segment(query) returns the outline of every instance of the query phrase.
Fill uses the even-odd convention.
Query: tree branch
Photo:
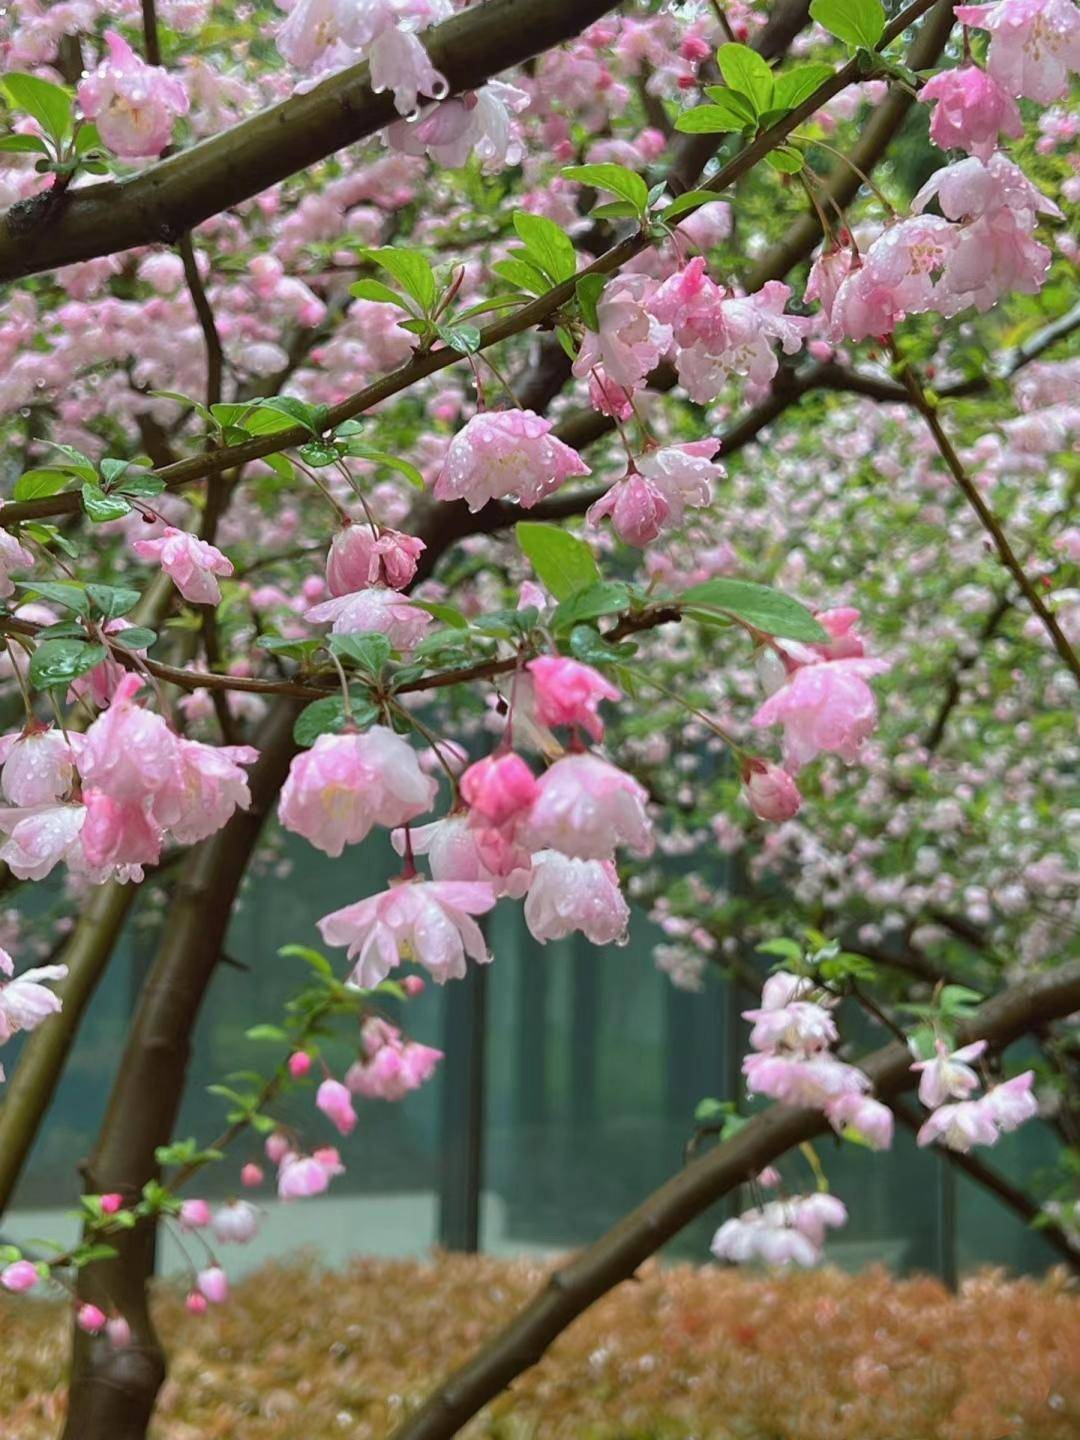
[[[626,1279],[667,1241],[721,1197],[797,1145],[829,1128],[820,1111],[775,1105],[751,1120],[737,1135],[686,1166],[602,1237],[552,1276],[546,1287],[467,1363],[454,1372],[395,1433],[393,1440],[447,1440],[519,1375],[540,1359],[550,1344],[580,1314],[604,1294]],[[1080,961],[1028,979],[988,1001],[962,1030],[964,1041],[982,1037],[1001,1048],[1034,1026],[1068,1014],[1080,1006]],[[878,1093],[888,1100],[913,1086],[908,1048],[895,1041],[862,1062]]]

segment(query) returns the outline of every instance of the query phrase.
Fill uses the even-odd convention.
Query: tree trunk
[[[235,897],[267,813],[283,781],[295,748],[291,733],[296,707],[282,701],[268,718],[258,739],[261,756],[251,774],[252,806],[247,812],[238,812],[223,830],[193,849],[185,865],[154,962],[143,989],[96,1148],[85,1168],[86,1193],[119,1192],[131,1203],[158,1172],[154,1150],[171,1138],[183,1092],[192,1030],[223,945]],[[144,1225],[113,1240],[116,1257],[90,1266],[80,1274],[79,1297],[125,1316],[134,1336],[130,1346],[117,1350],[105,1339],[75,1331],[72,1384],[64,1440],[143,1440],[165,1369],[165,1359],[148,1310],[147,1282],[153,1270],[154,1226]]]

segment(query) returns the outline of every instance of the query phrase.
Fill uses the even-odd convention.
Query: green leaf
[[[477,327],[465,324],[454,324],[436,327],[439,337],[452,349],[462,354],[475,354],[481,347],[482,341],[481,332]]]
[[[129,513],[132,508],[128,501],[118,496],[107,495],[101,487],[87,482],[82,487],[82,496],[83,506],[88,517],[97,524],[121,518]]]
[[[279,949],[278,954],[283,958],[298,958],[304,960],[314,971],[327,978],[333,978],[334,973],[332,965],[326,957],[314,949],[296,944],[289,944]]]
[[[876,47],[885,29],[885,12],[880,0],[812,0],[810,7],[810,16],[824,28],[854,50],[861,47],[872,50]]]
[[[685,590],[680,597],[680,604],[690,610],[697,608],[719,611],[770,635],[812,643],[825,641],[828,637],[822,626],[802,604],[770,587],[752,582],[726,579],[713,579]]]
[[[765,158],[768,164],[776,171],[786,174],[796,174],[802,170],[804,162],[803,153],[793,146],[781,146],[767,154]]]
[[[41,153],[47,156],[51,153],[48,147],[40,137],[31,135],[12,134],[0,137],[0,152],[31,153]]]
[[[347,448],[347,454],[366,459],[377,465],[383,465],[403,475],[416,489],[424,490],[425,486],[423,475],[413,464],[399,457],[358,442],[350,442]]]
[[[140,599],[140,591],[128,588],[96,584],[90,584],[85,588],[90,600],[106,619],[113,619],[127,614]]]
[[[562,601],[598,581],[600,574],[594,555],[588,544],[556,525],[534,522],[518,522],[515,528],[519,546],[531,563],[538,577],[557,600]]]
[[[703,189],[694,189],[675,197],[672,201],[661,213],[660,218],[669,222],[682,215],[697,208],[702,204],[714,202],[719,198],[716,192]]]
[[[310,430],[317,438],[325,427],[326,408],[322,406],[313,406],[295,397],[279,395],[257,399],[254,403],[258,412],[270,412],[288,417],[292,421]],[[255,416],[244,422],[244,427],[252,433],[259,433],[251,422]]]
[[[733,91],[709,87],[714,99],[714,103],[693,108],[680,114],[675,123],[675,129],[684,133],[721,133],[738,132],[756,125],[756,115],[746,98]]]
[[[70,446],[49,441],[44,441],[48,447],[65,457],[65,463],[55,462],[55,468],[69,469],[84,479],[96,482],[97,478],[97,469],[91,460],[81,452]]]
[[[342,734],[348,726],[342,695],[337,694],[311,702],[298,716],[293,728],[293,738],[299,746],[310,747],[323,733]],[[361,729],[378,719],[379,710],[364,690],[350,690],[350,699],[354,724]]]
[[[638,217],[640,213],[630,202],[621,200],[598,205],[589,212],[591,219],[614,219]]]
[[[559,605],[552,618],[553,628],[557,631],[569,630],[580,623],[607,615],[621,613],[628,607],[630,595],[627,585],[619,581],[604,581],[600,580],[578,591]]]
[[[87,643],[73,640],[48,640],[38,645],[30,661],[29,672],[30,683],[35,689],[43,690],[66,685],[103,661],[108,654],[105,645]]]
[[[298,455],[308,464],[315,468],[323,468],[337,463],[341,457],[339,450],[333,443],[321,440],[306,443],[298,447]]]
[[[410,310],[402,296],[388,286],[381,282],[369,279],[362,279],[349,286],[349,293],[355,297],[379,303],[391,304],[405,310]]]
[[[103,457],[99,463],[99,467],[105,488],[111,490],[113,486],[133,465],[133,461],[110,457]]]
[[[70,473],[54,469],[34,469],[24,473],[15,484],[13,492],[13,499],[18,502],[49,497],[58,493],[70,483],[71,477]]]
[[[17,72],[13,72],[3,77],[0,84],[13,107],[32,116],[59,147],[70,133],[72,122],[72,98],[64,88],[35,76]]]
[[[798,943],[788,938],[781,937],[759,943],[755,948],[759,953],[774,955],[794,963],[802,959],[802,948]]]
[[[493,263],[492,270],[517,288],[535,295],[544,293],[550,288],[542,273],[524,258],[525,251],[513,251],[509,257]]]
[[[573,630],[570,637],[570,650],[577,659],[593,665],[617,663],[630,657],[635,651],[636,647],[628,641],[615,645],[611,644],[589,625],[578,625]]]
[[[599,330],[598,311],[598,302],[608,277],[598,273],[583,274],[576,282],[576,293],[583,317],[589,329],[595,332]]]
[[[415,600],[410,600],[412,604],[418,608],[422,609],[451,628],[458,630],[468,630],[469,622],[459,609],[443,603]],[[433,636],[427,638],[434,639],[439,637]]]
[[[329,641],[329,647],[334,655],[341,659],[346,659],[361,666],[372,675],[377,675],[392,654],[392,647],[387,635],[377,632],[333,635]]]
[[[812,62],[776,76],[774,82],[773,105],[779,110],[788,111],[803,103],[827,80],[834,74],[833,67],[823,62]]]
[[[396,247],[385,247],[378,249],[369,249],[363,253],[391,275],[418,304],[424,313],[429,313],[434,308],[437,292],[434,274],[426,257],[419,251]]]
[[[646,211],[648,203],[648,186],[641,176],[632,170],[617,164],[605,163],[566,167],[559,172],[568,179],[599,189],[611,192],[630,204],[636,213],[642,214]]]
[[[163,492],[166,488],[165,480],[150,470],[136,469],[125,477],[115,488],[113,493],[142,498],[152,497]]]
[[[113,643],[132,650],[147,650],[158,640],[155,632],[149,628],[137,626],[130,626],[113,634],[109,637]]]
[[[289,1038],[287,1032],[280,1027],[269,1024],[257,1024],[245,1030],[245,1037],[250,1040],[259,1041],[285,1042]]]
[[[513,216],[515,230],[527,249],[529,258],[554,285],[574,276],[577,266],[577,257],[571,240],[560,226],[546,217],[517,210]]]
[[[728,87],[749,99],[757,115],[768,109],[773,101],[774,82],[772,72],[763,58],[756,52],[747,46],[733,42],[722,45],[716,54],[721,72]]]
[[[81,615],[86,615],[90,612],[86,588],[80,584],[68,582],[19,582],[19,588],[54,602]]]

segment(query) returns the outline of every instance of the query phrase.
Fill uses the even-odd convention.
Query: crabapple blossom
[[[365,990],[380,984],[405,955],[425,967],[438,984],[465,977],[467,956],[480,964],[490,960],[482,932],[472,916],[488,912],[496,902],[491,886],[482,882],[434,881],[410,881],[393,883],[388,890],[323,917],[317,924],[325,943],[348,947],[348,959],[355,962],[351,980]]]
[[[991,36],[987,65],[990,74],[1011,95],[1050,104],[1068,94],[1069,72],[1080,71],[1080,14],[1071,0],[998,0],[997,3],[956,6],[955,16],[963,24],[987,30]]]
[[[451,441],[433,491],[437,499],[446,501],[464,499],[471,511],[477,511],[490,501],[511,496],[527,509],[559,488],[567,478],[592,473],[575,451],[552,435],[552,423],[529,410],[510,409],[501,411],[484,411],[472,417]]]
[[[484,170],[495,171],[517,162],[522,154],[518,130],[513,117],[529,106],[529,95],[518,87],[493,79],[477,90],[447,99],[428,111],[417,122],[411,119],[395,121],[384,133],[385,141],[391,148],[413,156],[428,155],[436,164],[449,168],[460,168],[474,155]]]
[[[118,32],[107,30],[104,37],[108,53],[95,70],[81,80],[77,92],[79,109],[85,118],[95,123],[104,145],[121,158],[158,156],[169,142],[175,119],[188,113],[189,99],[183,83],[158,66],[149,66],[138,57]]]
[[[179,741],[162,718],[134,701],[144,682],[138,675],[128,673],[118,685],[109,708],[100,715],[87,730],[79,751],[78,764],[83,783],[101,790],[115,801],[136,806],[153,802],[156,796],[175,783],[179,759]]]
[[[825,1113],[831,1125],[840,1135],[851,1130],[865,1143],[875,1150],[886,1150],[891,1147],[894,1129],[894,1120],[892,1112],[887,1106],[869,1096],[855,1093],[843,1094],[826,1104]]]
[[[214,546],[195,535],[167,525],[159,538],[133,541],[132,549],[140,559],[159,562],[163,572],[171,578],[183,598],[195,604],[219,605],[221,598],[218,576],[227,577],[233,575],[233,563]]]
[[[241,1168],[240,1177],[241,1184],[246,1188],[255,1188],[263,1182],[264,1174],[262,1167],[254,1162],[248,1162]]]
[[[783,769],[770,762],[751,756],[744,762],[742,774],[744,789],[754,814],[763,820],[781,822],[793,818],[801,808],[802,798],[792,777]]]
[[[328,555],[326,569],[327,586],[332,597],[342,597],[375,585],[384,585],[393,590],[401,590],[414,579],[419,557],[427,547],[422,540],[389,528],[374,528],[369,524],[352,522],[341,527],[335,532]]]
[[[986,1050],[986,1042],[980,1040],[951,1053],[943,1041],[937,1040],[935,1057],[913,1063],[911,1069],[920,1075],[918,1098],[928,1109],[934,1109],[951,1099],[965,1100],[978,1088],[979,1078],[967,1062],[978,1059]]]
[[[614,864],[609,860],[574,858],[548,848],[534,855],[532,876],[524,906],[524,918],[530,932],[539,943],[560,939],[580,930],[592,944],[603,945],[623,942],[628,929],[631,914],[620,889]]]
[[[532,861],[529,851],[495,831],[477,826],[467,815],[458,813],[449,815],[428,825],[410,829],[411,848],[415,856],[426,856],[433,880],[440,881],[484,882],[490,885],[495,895],[520,898],[528,888]],[[395,830],[390,838],[398,855],[405,855],[404,831]]]
[[[12,1036],[20,1032],[34,1030],[51,1015],[62,1010],[62,1000],[42,983],[64,979],[68,973],[68,966],[60,964],[28,969],[0,985],[0,1044],[6,1043]],[[5,952],[0,952],[7,964],[2,966],[4,973],[11,975],[11,963]]]
[[[610,517],[615,534],[626,544],[642,549],[659,537],[670,515],[670,505],[663,491],[635,470],[609,488],[607,492],[587,510],[587,519],[589,524],[598,528],[604,518]]]
[[[488,756],[468,767],[460,777],[460,792],[463,800],[469,805],[471,813],[482,824],[498,828],[511,826],[535,800],[538,790],[536,778],[524,760],[512,751]]]
[[[40,1281],[41,1277],[35,1265],[28,1260],[20,1259],[6,1265],[0,1273],[0,1285],[11,1293],[24,1293],[35,1287]]]
[[[870,1081],[861,1070],[825,1053],[808,1056],[755,1053],[745,1057],[742,1066],[749,1093],[766,1095],[788,1105],[807,1106],[824,1110],[827,1104],[841,1096],[863,1093],[870,1089]]]
[[[768,1265],[782,1266],[792,1263],[810,1267],[820,1261],[826,1228],[839,1228],[847,1222],[847,1212],[842,1202],[825,1192],[813,1195],[769,1202],[763,1207],[755,1207],[725,1222],[716,1233],[710,1247],[716,1258],[739,1264],[758,1258]]]
[[[877,704],[865,679],[889,670],[887,661],[867,658],[852,658],[800,666],[791,673],[785,683],[758,708],[751,721],[760,728],[777,724],[783,726],[784,766],[793,774],[823,751],[836,752],[850,764],[856,760],[863,741],[872,732],[877,720]]]
[[[535,717],[540,724],[550,727],[565,726],[583,728],[597,743],[603,739],[604,727],[597,710],[602,700],[616,701],[621,699],[621,692],[590,665],[565,656],[542,656],[529,661],[525,667],[532,680],[532,706]]]
[[[14,806],[31,807],[56,803],[69,793],[74,778],[75,757],[68,738],[59,729],[35,727],[0,738],[0,786],[6,799]]]
[[[385,634],[394,648],[404,653],[411,651],[422,639],[432,620],[431,615],[408,601],[394,590],[377,586],[323,601],[307,610],[303,617],[311,624],[331,623],[331,635],[377,632]]]
[[[289,1151],[282,1156],[279,1169],[277,1191],[279,1198],[285,1200],[305,1198],[324,1193],[329,1187],[332,1177],[343,1172],[336,1150],[327,1147],[308,1156]]]
[[[930,125],[930,138],[943,149],[961,148],[984,161],[988,160],[997,147],[999,133],[1015,138],[1023,134],[1023,123],[1018,109],[1009,92],[988,72],[972,63],[958,68],[940,71],[921,88],[920,98],[924,103],[936,102]]]
[[[996,1143],[999,1135],[997,1122],[984,1097],[977,1100],[968,1100],[941,1105],[932,1112],[917,1133],[918,1146],[926,1146],[939,1139],[948,1149],[965,1152],[975,1144],[992,1145]]]
[[[781,1048],[813,1052],[825,1049],[839,1038],[834,1020],[824,1006],[812,1002],[792,1000],[783,1006],[767,1006],[742,1012],[743,1018],[754,1022],[749,1041],[755,1050],[772,1051]]]
[[[248,810],[252,801],[247,777],[241,766],[254,764],[260,753],[252,746],[211,746],[179,737],[177,741],[177,768],[173,783],[156,796],[153,803],[154,817],[169,830],[175,840],[184,845],[193,844],[219,831],[237,810]]]
[[[573,374],[586,378],[595,367],[601,366],[605,377],[624,390],[633,392],[657,365],[672,343],[672,327],[660,322],[650,310],[649,302],[656,289],[655,282],[641,274],[615,277],[606,284],[597,304],[598,330],[587,330],[578,356],[573,365]]]
[[[615,531],[624,542],[642,548],[658,537],[661,532],[681,526],[687,508],[707,507],[713,499],[712,481],[724,474],[723,467],[710,461],[720,443],[715,437],[674,446],[649,450],[635,460],[633,469],[588,510],[587,517],[590,524],[598,526],[602,518],[610,514]]]
[[[70,868],[81,871],[87,868],[80,837],[86,817],[86,806],[79,804],[58,804],[24,808],[0,809],[0,831],[8,837],[0,847],[0,858],[18,879],[43,880],[59,862],[64,861]]]
[[[100,1334],[105,1328],[107,1323],[107,1316],[99,1307],[91,1303],[83,1303],[77,1308],[75,1319],[76,1326],[85,1333],[92,1335]]]
[[[208,1303],[206,1297],[198,1291],[192,1291],[187,1296],[185,1300],[185,1307],[189,1314],[200,1316],[206,1313],[208,1308]]]
[[[570,754],[555,762],[539,779],[537,797],[525,819],[521,839],[535,849],[554,849],[580,859],[610,859],[618,845],[624,845],[637,855],[646,856],[653,850],[652,825],[646,812],[647,792],[632,776],[594,755]]]
[[[320,1084],[316,1096],[316,1106],[331,1122],[343,1137],[349,1135],[356,1126],[357,1117],[352,1105],[349,1091],[343,1083],[328,1077]]]
[[[1038,1113],[1038,1102],[1033,1092],[1034,1071],[1027,1071],[994,1087],[985,1094],[984,1101],[1000,1130],[1005,1133],[1010,1132]]]
[[[10,571],[31,570],[35,564],[35,556],[9,531],[0,527],[0,598],[10,597],[15,591],[15,584],[10,578]]]
[[[297,1051],[290,1055],[287,1064],[288,1072],[293,1079],[300,1079],[309,1074],[312,1067],[311,1055],[304,1051]]]
[[[396,1101],[418,1088],[430,1078],[443,1055],[441,1051],[411,1040],[405,1040],[397,1028],[381,1020],[371,1019],[364,1023],[361,1033],[361,1042],[365,1057],[351,1065],[344,1079],[349,1090],[366,1098]]]
[[[197,1273],[197,1284],[199,1292],[211,1303],[223,1303],[227,1300],[229,1291],[228,1280],[224,1271],[220,1266],[212,1265]]]
[[[221,1244],[246,1244],[256,1235],[260,1221],[260,1213],[257,1207],[246,1201],[238,1199],[230,1199],[214,1210],[210,1226],[216,1239]]]
[[[179,1213],[179,1222],[184,1228],[191,1229],[202,1228],[209,1224],[211,1219],[211,1210],[208,1202],[202,1198],[193,1198],[182,1201]]]

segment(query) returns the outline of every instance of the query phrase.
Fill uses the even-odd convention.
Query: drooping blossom
[[[725,1222],[716,1233],[710,1247],[716,1257],[736,1264],[758,1259],[769,1265],[784,1266],[791,1263],[809,1267],[820,1261],[826,1228],[838,1228],[847,1222],[847,1212],[842,1202],[825,1192],[811,1196],[772,1201],[762,1207],[754,1207]]]
[[[1038,1112],[1038,1104],[1034,1091],[1034,1072],[1029,1070],[995,1086],[984,1095],[984,1101],[1000,1130],[1004,1133],[1010,1132],[1029,1119],[1034,1118]]]
[[[623,543],[642,549],[658,538],[666,526],[670,513],[670,505],[663,491],[635,470],[609,488],[605,494],[587,510],[588,524],[599,527],[604,518],[610,517],[614,531]]]
[[[342,597],[378,584],[394,590],[401,590],[414,579],[419,557],[427,547],[419,538],[385,527],[374,529],[369,523],[353,523],[340,527],[334,535],[327,558],[326,569],[327,586],[332,597]]]
[[[542,656],[529,661],[525,667],[532,680],[532,704],[535,717],[541,724],[551,727],[580,727],[597,742],[603,740],[604,726],[597,709],[603,700],[616,701],[621,699],[621,692],[590,665],[565,656]]]
[[[1072,0],[998,0],[998,3],[957,6],[954,13],[961,23],[989,31],[992,38],[986,63],[990,74],[1012,96],[1029,98],[1047,106],[1068,94],[1069,72],[1080,71],[1080,14]]]
[[[625,478],[614,485],[586,512],[589,523],[597,526],[605,516],[610,516],[616,532],[624,542],[641,548],[655,540],[664,530],[675,529],[682,524],[687,507],[702,508],[710,505],[713,495],[713,481],[725,473],[723,467],[711,459],[720,444],[719,439],[710,437],[702,440],[650,450],[639,456]]]
[[[742,776],[745,792],[754,814],[765,821],[782,822],[793,818],[801,808],[802,797],[794,780],[784,769],[770,762],[754,757],[748,759],[743,765]]]
[[[15,587],[14,583],[10,578],[10,571],[31,570],[35,563],[35,556],[9,531],[0,527],[0,598],[8,598],[14,593]]]
[[[0,809],[0,829],[7,837],[0,847],[0,858],[18,879],[42,880],[62,861],[75,870],[83,870],[86,864],[80,838],[86,815],[86,806],[79,804],[57,804],[43,806]]]
[[[405,739],[383,726],[375,726],[363,733],[321,734],[311,748],[294,757],[279,800],[279,817],[284,827],[300,835],[332,857],[340,856],[346,844],[359,843],[376,824],[396,828],[429,809],[437,794],[438,782],[421,771],[416,751]]]
[[[128,673],[118,685],[109,708],[100,715],[87,730],[79,751],[79,769],[85,786],[97,788],[118,802],[139,805],[153,801],[154,797],[174,783],[179,763],[179,740],[160,716],[138,704],[134,699],[144,684],[138,675]]]
[[[840,1135],[851,1131],[864,1143],[874,1150],[886,1150],[891,1148],[894,1130],[894,1120],[892,1112],[887,1106],[867,1095],[848,1092],[827,1103],[825,1113],[830,1123]]]
[[[85,1333],[93,1335],[99,1334],[105,1329],[107,1322],[107,1316],[99,1307],[91,1303],[83,1303],[76,1309],[75,1322],[77,1327]]]
[[[132,868],[141,874],[141,867],[158,863],[165,833],[156,822],[144,803],[118,800],[97,788],[87,787],[84,791],[85,818],[79,836],[82,853],[88,865],[104,874],[116,867]]]
[[[414,881],[392,884],[386,891],[327,915],[317,923],[324,942],[348,947],[348,958],[355,962],[351,980],[363,989],[375,988],[405,956],[426,968],[438,984],[466,976],[466,956],[481,964],[491,960],[482,933],[473,916],[488,912],[496,902],[491,886],[480,882]]]
[[[494,830],[476,825],[463,813],[447,815],[432,824],[410,829],[411,849],[416,856],[426,856],[432,877],[436,881],[483,882],[490,885],[495,895],[519,898],[527,891],[533,858],[528,850]],[[395,830],[390,838],[398,855],[405,855],[404,831]]]
[[[242,1199],[230,1199],[214,1210],[211,1222],[211,1227],[216,1240],[224,1244],[247,1244],[257,1232],[260,1222],[260,1211],[256,1206]]]
[[[598,330],[587,330],[579,354],[572,367],[576,377],[587,377],[595,367],[602,366],[604,375],[627,391],[634,391],[657,365],[672,343],[672,327],[659,321],[649,308],[649,302],[656,289],[655,281],[644,275],[629,274],[614,278],[605,285],[597,305]]]
[[[222,1268],[216,1265],[212,1265],[197,1273],[197,1285],[200,1293],[211,1303],[224,1303],[228,1297],[229,1289],[227,1276]]]
[[[95,70],[82,80],[77,91],[79,109],[85,118],[95,123],[104,145],[117,156],[128,158],[157,156],[169,144],[175,119],[188,113],[189,103],[184,84],[161,67],[146,65],[116,31],[107,30],[104,37],[108,53]]]
[[[951,1099],[965,1100],[979,1087],[978,1075],[967,1062],[980,1058],[986,1048],[986,1041],[980,1040],[951,1053],[943,1041],[937,1040],[935,1057],[913,1063],[911,1069],[920,1075],[918,1098],[928,1109],[934,1109]]]
[[[0,1285],[11,1293],[24,1293],[33,1288],[40,1282],[41,1278],[36,1266],[28,1260],[20,1259],[7,1264],[0,1273]]]
[[[374,1018],[365,1021],[361,1031],[362,1059],[355,1062],[346,1073],[345,1082],[351,1092],[369,1099],[378,1099],[393,1102],[416,1090],[430,1078],[443,1055],[440,1050],[404,1038],[398,1028],[382,1020]]]
[[[192,1230],[205,1227],[211,1222],[211,1211],[208,1201],[201,1197],[194,1197],[184,1200],[181,1204],[178,1216],[179,1223],[183,1228]]]
[[[313,624],[331,623],[331,634],[384,633],[394,648],[404,653],[411,651],[423,638],[432,616],[393,590],[378,586],[324,601],[307,610],[303,618]]]
[[[217,605],[222,600],[218,576],[227,577],[233,575],[233,563],[213,545],[186,531],[168,525],[159,538],[133,541],[132,549],[140,559],[159,562],[164,573],[170,577],[184,599],[196,604]]]
[[[186,845],[197,843],[220,830],[237,810],[247,810],[252,802],[247,776],[241,767],[252,764],[259,758],[259,752],[252,746],[212,746],[180,737],[177,741],[177,768],[173,782],[155,797],[153,809],[155,819],[169,830],[175,840]]]
[[[855,763],[863,740],[872,732],[877,720],[876,700],[865,679],[889,670],[888,662],[879,659],[855,658],[798,666],[779,689],[762,704],[752,718],[752,723],[762,727],[780,724],[784,731],[784,766],[793,774],[823,751],[836,752],[849,763]]]
[[[35,727],[0,738],[0,786],[6,799],[14,806],[31,807],[55,803],[67,795],[71,788],[74,775],[75,757],[68,739],[59,729]]]
[[[485,826],[500,828],[511,826],[535,800],[538,790],[536,778],[525,761],[512,750],[501,754],[489,755],[468,767],[460,778],[460,796],[469,806],[472,815]]]
[[[324,1193],[335,1176],[344,1172],[337,1151],[331,1147],[324,1147],[307,1156],[287,1150],[280,1160],[277,1191],[279,1198],[285,1200],[304,1198]]]
[[[436,499],[447,501],[464,499],[474,513],[490,501],[511,496],[527,509],[559,488],[567,478],[591,473],[578,453],[552,435],[552,423],[529,410],[510,409],[501,411],[484,411],[472,417],[450,443],[434,488]]]
[[[357,1116],[353,1107],[349,1090],[343,1083],[328,1077],[320,1085],[316,1094],[316,1106],[331,1122],[342,1136],[348,1136],[356,1126]]]
[[[756,1051],[774,1051],[781,1048],[812,1053],[826,1049],[839,1038],[834,1019],[824,1005],[809,1001],[791,1000],[783,1006],[767,1005],[742,1012],[742,1017],[754,1023],[749,1042]]]
[[[384,133],[384,139],[391,148],[413,156],[427,155],[440,168],[461,168],[474,156],[484,170],[495,172],[519,161],[523,153],[515,117],[531,103],[528,94],[518,87],[493,79],[477,90],[447,99],[423,115],[419,121],[401,120],[394,122]]]
[[[652,826],[646,811],[647,793],[632,776],[594,755],[570,754],[555,762],[538,780],[538,795],[524,823],[522,839],[534,849],[553,849],[580,859],[610,859],[621,844],[642,857],[651,853],[653,846]]]
[[[31,968],[0,984],[0,1044],[6,1043],[16,1033],[35,1030],[51,1015],[62,1010],[62,1001],[43,983],[64,979],[69,969],[63,964]],[[11,977],[13,968],[10,957],[0,949],[0,971]]]
[[[625,940],[630,918],[629,908],[621,892],[615,867],[610,860],[574,858],[548,848],[534,855],[532,876],[524,906],[524,917],[530,933],[541,944],[581,931],[592,944],[605,945]]]
[[[288,1058],[287,1067],[290,1076],[294,1079],[302,1079],[309,1074],[313,1063],[310,1055],[307,1051],[299,1050],[292,1053]]]
[[[920,99],[926,103],[935,102],[930,128],[930,138],[942,149],[960,148],[986,162],[997,147],[999,132],[1015,139],[1023,134],[1023,123],[1014,99],[992,75],[972,63],[958,68],[943,70],[929,80],[920,90]]]
[[[864,1093],[870,1089],[870,1081],[861,1070],[826,1053],[808,1056],[767,1053],[753,1053],[745,1057],[742,1066],[749,1093],[765,1095],[792,1106],[806,1106],[823,1110],[829,1102],[843,1095]]]

